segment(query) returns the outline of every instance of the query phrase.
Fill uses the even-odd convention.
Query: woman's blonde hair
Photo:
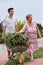
[[[26,20],[28,20],[29,17],[33,15],[31,14],[27,14],[26,16]]]

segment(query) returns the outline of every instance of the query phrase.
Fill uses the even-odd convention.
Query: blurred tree
[[[2,23],[0,23],[0,33],[2,33]]]
[[[40,30],[40,31],[43,30],[43,28],[41,24],[37,23],[38,27]]]
[[[43,28],[41,24],[37,23],[37,24],[42,36],[43,38],[43,31],[42,33]],[[38,37],[39,37],[39,36],[38,35]]]

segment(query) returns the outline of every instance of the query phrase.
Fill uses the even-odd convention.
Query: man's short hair
[[[9,14],[10,10],[14,10],[14,8],[9,8],[8,11]]]

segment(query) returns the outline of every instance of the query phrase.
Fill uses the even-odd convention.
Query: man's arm
[[[2,30],[4,34],[5,34],[7,23],[6,19],[4,19],[2,23],[3,27]]]

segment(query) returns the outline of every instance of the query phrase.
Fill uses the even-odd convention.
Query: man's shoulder
[[[7,21],[8,19],[8,17],[6,17],[2,20]]]
[[[13,21],[17,21],[17,19],[13,17],[12,19]]]
[[[13,18],[13,22],[16,24],[18,22],[16,18]]]

